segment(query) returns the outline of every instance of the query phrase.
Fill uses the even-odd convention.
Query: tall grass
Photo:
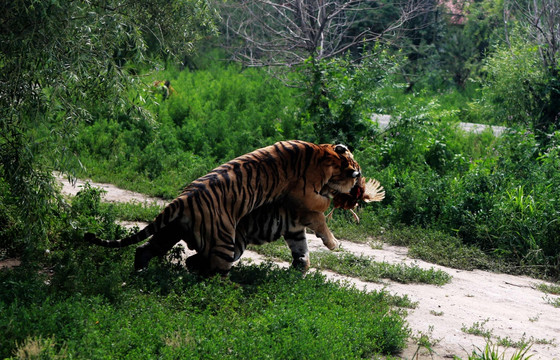
[[[298,124],[293,115],[296,98],[291,90],[256,70],[244,70],[233,66],[213,66],[206,70],[178,72],[172,69],[153,73],[138,94],[130,95],[153,100],[143,105],[154,114],[155,121],[136,120],[124,114],[116,114],[111,117],[101,117],[91,124],[82,125],[76,140],[72,145],[74,152],[79,154],[85,175],[156,196],[175,197],[186,184],[203,175],[216,166],[237,156],[282,139],[299,137]],[[170,80],[174,91],[166,101],[162,99],[157,89],[151,86],[151,80]]]

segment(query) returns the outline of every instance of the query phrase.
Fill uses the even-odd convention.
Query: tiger
[[[289,203],[284,202],[264,205],[250,213],[241,219],[236,230],[235,253],[235,260],[239,259],[248,245],[260,245],[278,240],[283,237],[291,251],[292,257],[292,267],[306,272],[310,267],[308,246],[305,229],[309,226],[307,219],[296,211]],[[140,270],[146,268],[150,260],[155,256],[162,257],[181,240],[188,240],[188,234],[183,234],[179,226],[172,223],[155,235],[145,243],[136,249],[135,264],[135,269]],[[371,179],[366,182],[361,176],[349,193],[331,193],[334,208],[340,208],[351,211],[353,215],[358,216],[351,210],[356,207],[359,200],[366,202],[381,201],[385,194],[383,188],[376,179]],[[186,259],[186,266],[191,271],[203,273],[206,266],[200,256],[196,254]]]
[[[339,193],[349,193],[361,175],[361,169],[346,146],[341,144],[315,144],[298,140],[279,142],[238,157],[216,168],[206,175],[194,181],[185,188],[181,195],[168,204],[152,222],[136,234],[117,240],[104,240],[91,233],[85,233],[84,238],[91,243],[107,247],[121,247],[140,242],[159,232],[171,223],[180,229],[180,233],[188,239],[187,243],[190,249],[197,251],[197,262],[203,263],[209,274],[218,273],[227,274],[236,258],[236,229],[244,216],[265,205],[286,202],[309,228],[315,231],[329,249],[334,249],[338,242],[327,226],[324,212],[328,209],[332,197]]]

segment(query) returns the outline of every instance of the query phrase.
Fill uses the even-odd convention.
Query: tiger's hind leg
[[[191,256],[190,256],[186,259],[185,264],[189,272],[197,273],[203,275],[208,273],[209,271],[209,263],[207,258],[198,253],[195,254]]]
[[[225,277],[231,269],[233,265],[234,260],[234,256],[227,253],[221,251],[217,251],[214,249],[211,253],[209,259],[209,265],[208,269],[203,269],[208,271],[205,275],[210,276],[217,274],[219,274]]]
[[[309,257],[309,253],[307,239],[305,233],[305,227],[301,225],[301,229],[284,233],[284,238],[291,251],[293,260],[292,263],[292,267],[304,271],[304,272],[308,270],[310,265]]]
[[[214,244],[209,250],[208,255],[208,272],[204,275],[211,276],[217,274],[219,274],[225,277],[229,272],[232,267],[234,262],[237,260],[235,256],[235,231],[231,231],[231,237],[225,236]]]
[[[139,271],[148,267],[149,262],[152,258],[157,256],[160,257],[166,254],[184,237],[182,229],[178,223],[170,223],[170,224],[155,234],[145,243],[136,248],[134,266],[135,270]]]

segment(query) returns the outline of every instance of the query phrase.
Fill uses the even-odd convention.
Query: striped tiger
[[[140,242],[165,229],[167,225],[174,224],[174,231],[180,233],[187,241],[188,247],[198,252],[197,262],[203,262],[209,274],[217,272],[227,274],[236,258],[236,251],[243,248],[236,244],[237,237],[236,230],[241,220],[247,215],[265,205],[276,203],[287,203],[301,221],[318,234],[329,249],[336,247],[337,240],[327,227],[324,212],[328,209],[332,197],[339,193],[349,193],[361,174],[359,166],[346,146],[342,145],[323,144],[319,145],[302,141],[294,140],[279,142],[243,155],[220,166],[188,185],[179,197],[174,200],[146,227],[134,235],[118,240],[103,240],[90,233],[85,234],[85,239],[92,243],[107,247],[121,247]]]
[[[292,253],[292,266],[305,271],[310,267],[309,254],[305,230],[313,219],[306,218],[304,214],[300,214],[289,204],[284,202],[264,205],[245,216],[239,222],[236,230],[235,253],[235,260],[239,259],[247,246],[251,244],[258,245],[278,240],[283,236]],[[135,269],[139,270],[147,267],[149,261],[156,256],[164,256],[175,245],[181,240],[189,240],[189,234],[183,234],[180,227],[172,223],[151,238],[145,243],[136,249]],[[349,194],[343,193],[333,194],[333,202],[334,208],[340,208],[351,211],[356,218],[358,216],[351,210],[356,207],[359,200],[366,202],[381,201],[385,194],[383,188],[376,179],[371,179],[366,182],[361,176]],[[187,258],[186,265],[190,270],[204,273],[204,270],[207,266],[202,258],[197,254]]]

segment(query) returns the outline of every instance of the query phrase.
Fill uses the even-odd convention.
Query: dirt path
[[[372,257],[379,261],[414,264],[426,269],[433,268],[444,271],[453,276],[452,282],[443,286],[416,284],[402,284],[390,281],[382,283],[371,283],[344,276],[328,271],[323,272],[329,279],[348,281],[360,289],[373,290],[385,289],[393,294],[406,295],[418,304],[416,308],[410,311],[407,320],[414,336],[428,335],[432,343],[436,343],[432,348],[433,352],[430,356],[424,348],[417,359],[452,359],[454,355],[466,359],[475,347],[483,349],[486,343],[485,339],[479,336],[466,334],[461,328],[472,328],[478,324],[481,330],[490,332],[494,339],[509,339],[512,343],[521,341],[534,342],[529,353],[533,355],[532,359],[550,360],[555,359],[560,360],[560,309],[549,304],[544,293],[535,288],[541,281],[529,278],[478,271],[463,271],[444,267],[409,258],[407,248],[384,244],[382,249],[374,249],[365,244],[358,244],[342,240],[341,245],[343,250]],[[106,190],[105,200],[110,201],[123,201],[156,202],[163,205],[164,201],[117,188],[109,184],[90,183]],[[76,194],[83,182],[79,181],[73,186],[63,179],[59,179],[63,185],[63,193],[71,195]],[[320,240],[312,235],[308,235],[310,251],[327,251]],[[247,251],[243,256],[241,261],[261,262],[265,258],[256,253]],[[411,343],[401,356],[406,359],[411,359],[418,347]],[[513,353],[515,349],[506,349],[506,360]],[[282,266],[288,266],[287,262],[278,264]],[[549,299],[557,298],[549,295]]]

